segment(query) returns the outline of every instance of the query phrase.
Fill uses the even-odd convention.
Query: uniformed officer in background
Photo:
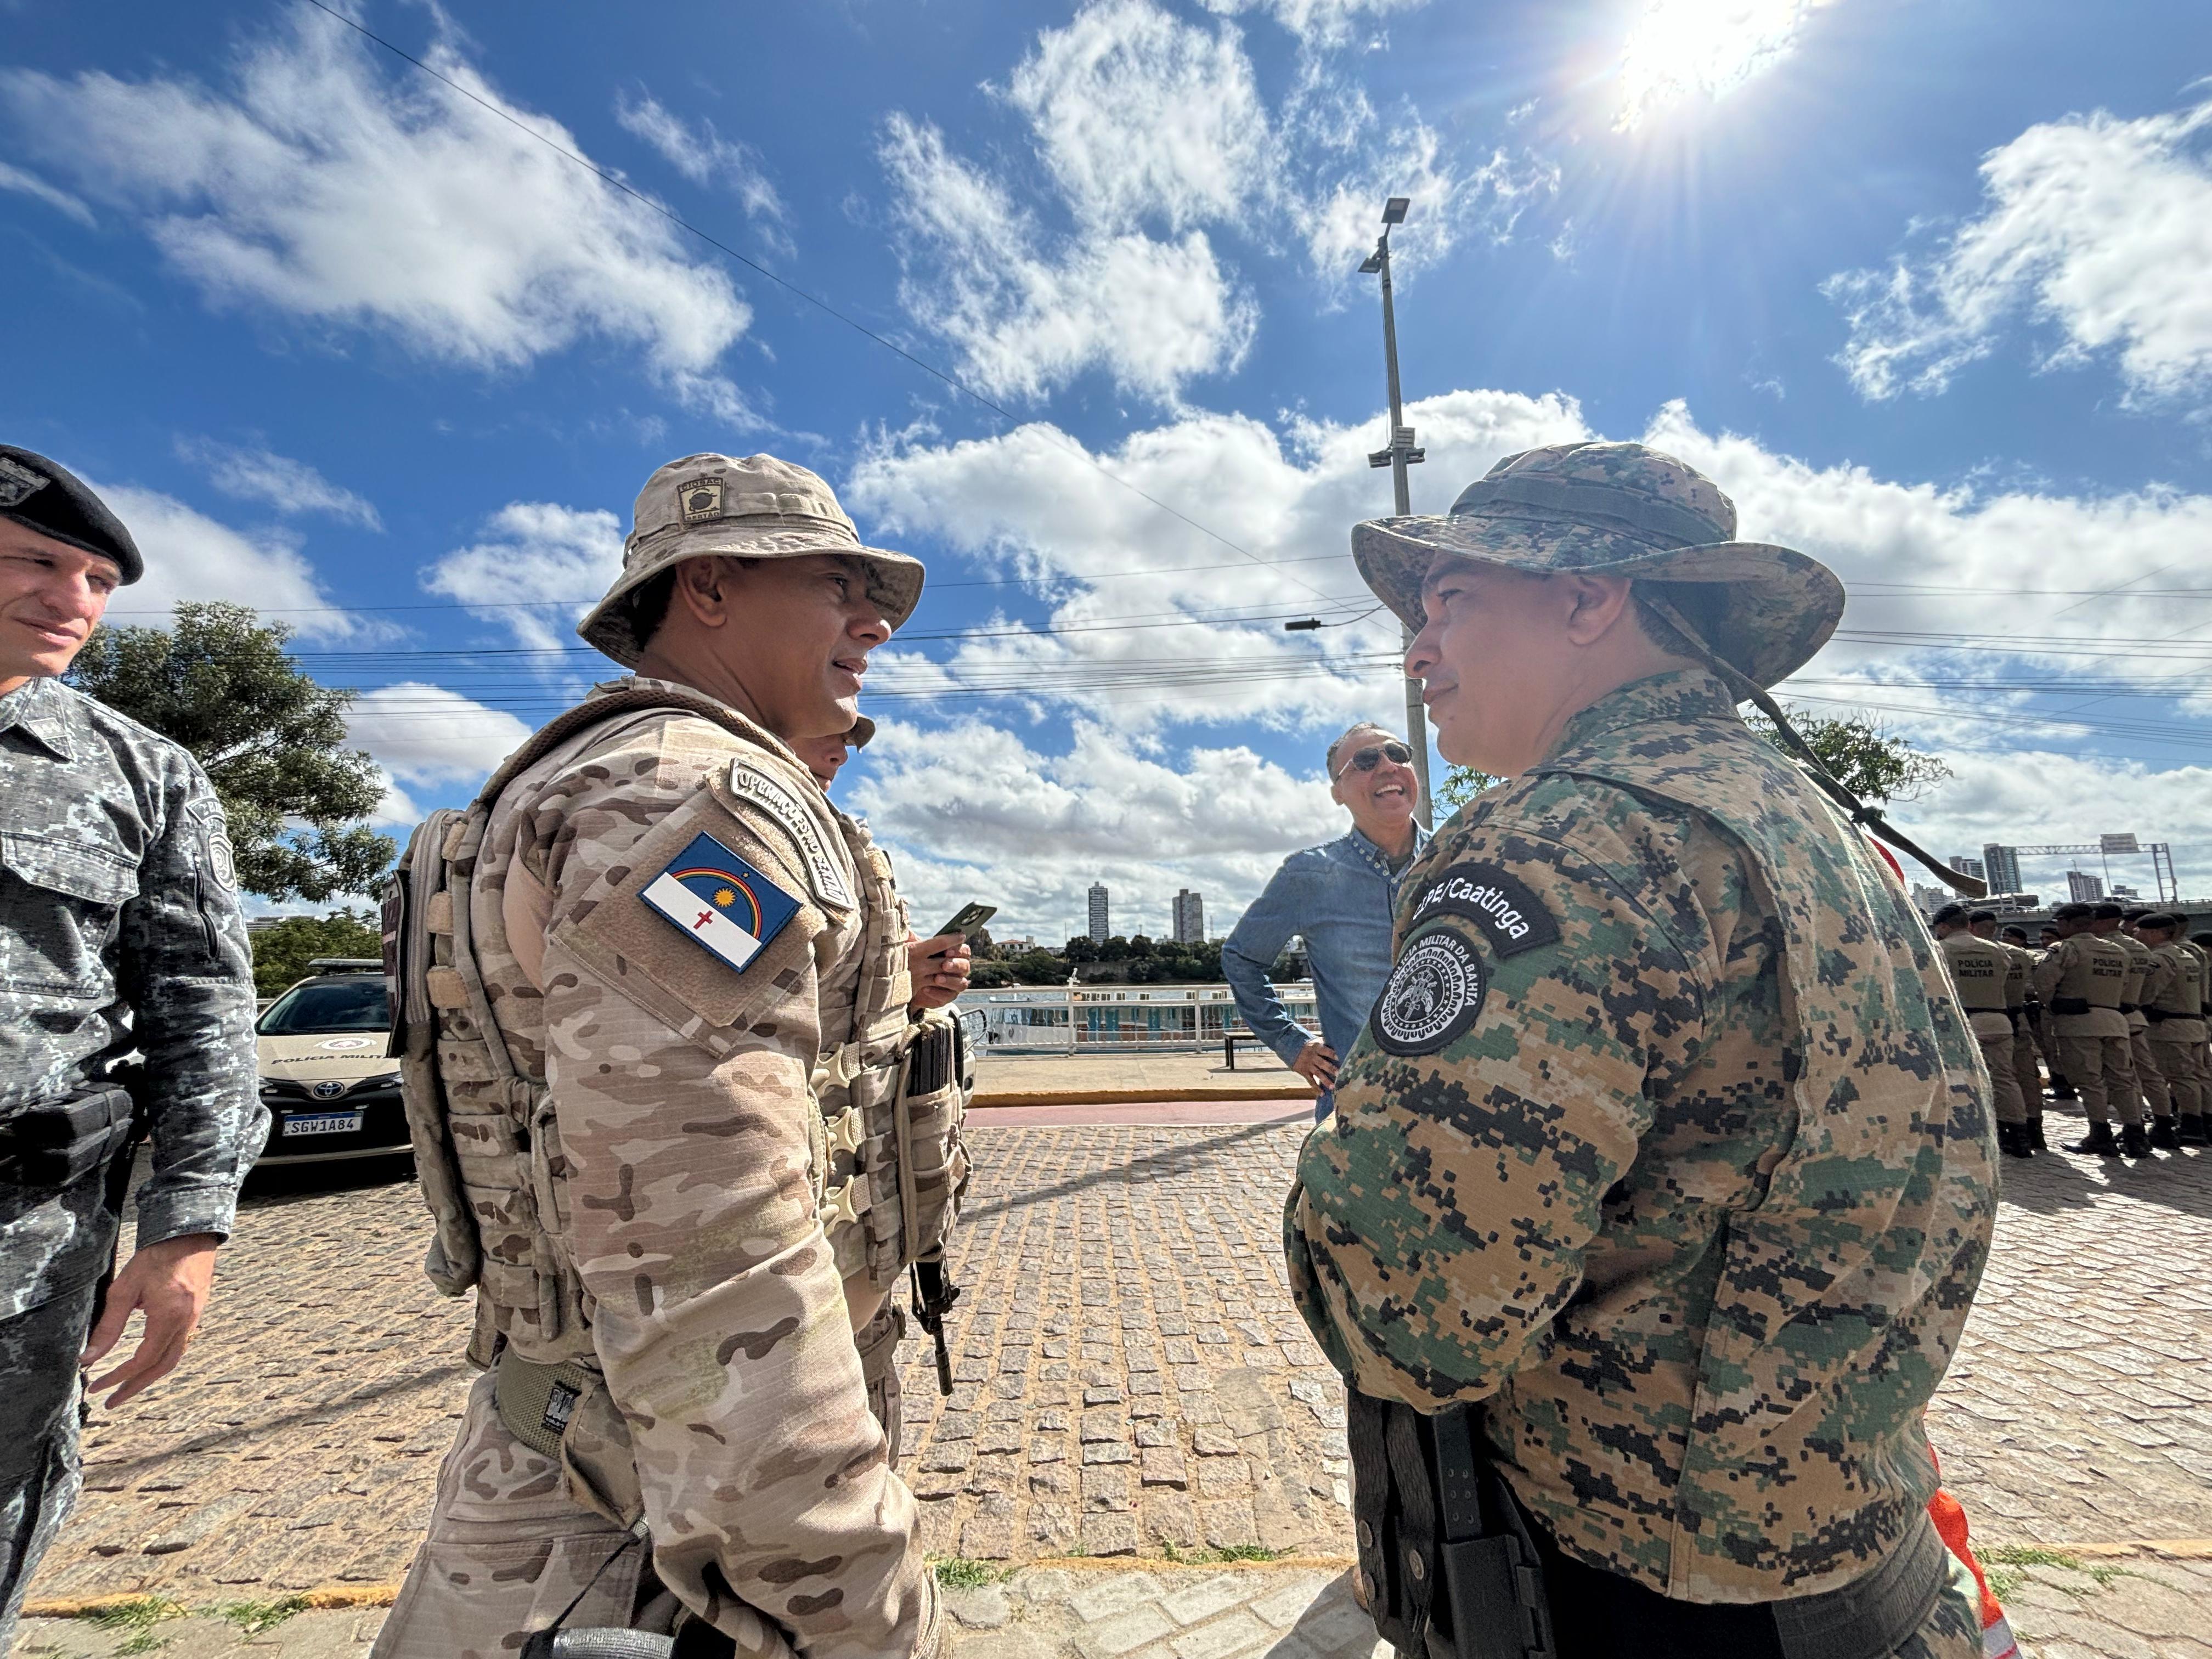
[[[1844,594],[1827,568],[1790,550],[1735,541],[1732,504],[1700,473],[1638,444],[1544,447],[1503,460],[1441,516],[1385,519],[1354,529],[1353,553],[1368,585],[1419,635],[1408,650],[1445,757],[1506,780],[1443,826],[1401,889],[1394,969],[1340,1073],[1334,1117],[1307,1138],[1285,1218],[1291,1288],[1311,1333],[1347,1379],[1358,1596],[1398,1652],[1763,1658],[1808,1650],[1969,1659],[1981,1651],[1968,1575],[1940,1544],[1926,1510],[1936,1482],[1921,1417],[1959,1340],[1990,1239],[1996,1179],[1988,1079],[1923,926],[1856,829],[1735,708],[1808,661],[1835,627]]]
[[[2164,996],[2176,964],[2155,953],[2136,934],[2139,922],[2152,913],[2145,907],[2098,906],[2098,923],[2101,931],[2109,917],[2112,931],[2110,936],[2130,950],[2131,963],[2140,973],[2130,977],[2126,1012],[2130,1025],[2130,1045],[2139,1091],[2150,1112],[2149,1139],[2154,1148],[2166,1151],[2180,1150],[2175,1105],[2163,1068],[2164,1049],[2154,1048],[2149,1040],[2148,1008]]]
[[[2011,983],[2018,970],[2008,952],[1994,940],[1978,937],[1971,931],[1972,919],[1978,914],[1994,919],[1994,912],[1976,912],[1965,903],[1953,902],[1938,908],[1929,919],[1947,968],[1991,1078],[1997,1120],[1997,1142],[2001,1152],[2021,1158],[2032,1158],[2035,1150],[2027,1128],[2028,1113],[2014,1073],[2014,1049],[2016,1017],[2012,1011]]]
[[[2208,1145],[2207,1079],[2202,1050],[2208,1033],[2203,1016],[2207,981],[2204,960],[2181,936],[2180,918],[2166,913],[2149,913],[2135,922],[2136,936],[2166,969],[2146,990],[2147,1042],[2171,1097],[2178,1145]]]
[[[141,579],[142,556],[126,529],[88,485],[43,455],[0,445],[0,1655],[9,1648],[27,1583],[79,1491],[80,1364],[94,1364],[115,1346],[134,1311],[145,1322],[131,1358],[85,1385],[119,1406],[169,1373],[184,1356],[209,1297],[216,1249],[232,1230],[239,1185],[261,1149],[269,1119],[257,1096],[251,960],[222,811],[209,779],[183,748],[60,684],[118,587]],[[118,1273],[113,1271],[132,1144],[143,1128],[152,1136],[151,1170],[138,1193],[136,1249]],[[136,1105],[118,1076],[124,1056],[136,1055]]]
[[[893,1097],[913,1049],[904,937],[888,886],[862,863],[790,742],[849,731],[868,658],[919,602],[923,569],[912,557],[866,545],[823,480],[776,458],[693,454],[657,470],[638,495],[623,571],[578,632],[635,675],[602,687],[510,756],[466,813],[435,813],[411,839],[386,927],[397,964],[407,1110],[438,1238],[427,1267],[441,1290],[477,1292],[471,1359],[484,1367],[443,1469],[428,1532],[374,1651],[383,1659],[505,1655],[554,1624],[653,1631],[761,1658],[875,1659],[934,1653],[940,1641],[936,1587],[914,1539],[915,1499],[889,1467],[852,1333],[876,1312],[848,1303],[853,1286],[896,1282],[902,1230],[942,1215],[960,1173],[945,1146],[919,1167],[893,1133]],[[897,1124],[941,1129],[942,1094],[898,1102]]]
[[[871,1294],[865,1285],[848,1285],[848,1303],[856,1319],[855,1334],[871,1404],[888,1437],[890,1459],[895,1466],[901,1454],[902,1395],[896,1352],[906,1329],[906,1314],[895,1301]],[[899,926],[905,936],[912,992],[908,1011],[917,1015],[951,1006],[968,986],[973,950],[959,932],[921,940],[912,933],[909,908],[902,896],[899,900]],[[851,753],[866,746],[875,733],[874,721],[863,714],[847,732],[793,743],[792,747],[826,793]],[[888,853],[876,847],[865,823],[830,804],[848,837],[871,858],[881,860],[888,879],[890,869]],[[943,1306],[927,1310],[931,1318],[942,1318]]]
[[[2008,1013],[2014,1021],[2013,1071],[2027,1115],[2027,1145],[2031,1152],[2048,1151],[2042,1122],[2044,1095],[2041,1076],[2038,1068],[2038,1040],[2034,1030],[2041,1018],[2041,1006],[2034,1000],[2032,981],[2034,956],[2026,946],[2026,929],[2014,926],[1998,929],[1996,912],[1982,907],[1969,913],[1968,929],[1978,938],[1996,942],[2007,951],[2012,965],[2006,983]]]
[[[2133,969],[2129,954],[2115,941],[2093,931],[2094,906],[2076,901],[2056,908],[2051,915],[2057,939],[2037,966],[2032,981],[2045,1009],[2057,1067],[2079,1091],[2089,1127],[2083,1139],[2065,1145],[2072,1152],[2147,1158],[2153,1154],[2135,1079],[2128,1021],[2120,1006]],[[2115,1141],[2111,1120],[2117,1113],[2122,1126],[2121,1139]]]

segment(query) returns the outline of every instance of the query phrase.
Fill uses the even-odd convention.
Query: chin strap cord
[[[1801,736],[1768,692],[1719,658],[1669,601],[1653,593],[1650,585],[1638,583],[1636,597],[1679,635],[1693,656],[1723,681],[1741,701],[1750,701],[1772,723],[1784,747],[1816,784],[1844,812],[1851,823],[1914,860],[1949,886],[1967,897],[1983,897],[1989,892],[1987,882],[1943,865],[1887,819],[1881,808],[1864,803],[1835,777]]]

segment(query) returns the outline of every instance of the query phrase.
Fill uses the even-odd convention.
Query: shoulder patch
[[[219,805],[210,803],[206,811],[194,814],[204,866],[219,888],[226,893],[236,892],[238,884],[234,848],[227,833],[227,823]]]
[[[1446,927],[1415,937],[1401,952],[1370,1014],[1370,1029],[1379,1048],[1400,1057],[1435,1054],[1463,1034],[1480,1014],[1487,988],[1481,955],[1474,944]]]
[[[702,946],[741,972],[797,913],[799,905],[750,863],[710,836],[699,834],[639,893],[639,899]]]
[[[782,781],[738,758],[730,764],[726,783],[732,797],[764,810],[788,836],[800,855],[814,894],[823,902],[841,910],[854,909],[857,900],[842,867],[831,851],[818,820]]]
[[[1546,906],[1526,884],[1495,863],[1468,863],[1451,866],[1425,884],[1406,921],[1407,931],[1444,914],[1458,915],[1476,922],[1496,955],[1504,957],[1559,940],[1559,925]]]

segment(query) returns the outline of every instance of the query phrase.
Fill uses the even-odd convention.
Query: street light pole
[[[1389,241],[1389,228],[1405,219],[1410,198],[1393,197],[1387,201],[1382,216],[1383,227],[1374,253],[1358,268],[1363,274],[1380,275],[1389,419],[1389,447],[1367,456],[1370,468],[1391,467],[1393,477],[1395,514],[1401,518],[1411,514],[1407,466],[1425,460],[1425,452],[1415,445],[1413,430],[1403,424]],[[1425,712],[1419,682],[1409,677],[1404,682],[1407,738],[1413,755],[1420,796],[1417,817],[1423,828],[1432,827],[1433,817]],[[1410,649],[1413,631],[1401,621],[1401,649]]]

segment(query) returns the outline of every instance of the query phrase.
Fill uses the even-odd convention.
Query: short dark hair
[[[1951,922],[1970,920],[1970,908],[1962,902],[1953,902],[1944,904],[1933,913],[1929,919],[1932,925],[1946,925]]]
[[[2089,903],[2080,902],[2070,902],[2055,908],[2051,914],[2053,921],[2072,921],[2092,920],[2097,913]]]
[[[631,620],[632,635],[641,646],[647,645],[665,621],[682,562],[678,562],[640,585],[629,596],[626,607]],[[749,568],[761,562],[757,559],[724,555],[692,556],[714,557],[740,568]]]
[[[2006,938],[2016,937],[2024,942],[2028,936],[2026,927],[2014,924],[2006,926],[2000,929],[2000,936]]]
[[[2096,920],[2124,920],[2127,915],[2125,908],[2116,902],[2106,902],[2094,904],[2091,908],[2091,916]]]
[[[1996,921],[1997,913],[1993,909],[1986,908],[1978,908],[1970,912],[1967,918],[1970,924],[1978,924]]]

